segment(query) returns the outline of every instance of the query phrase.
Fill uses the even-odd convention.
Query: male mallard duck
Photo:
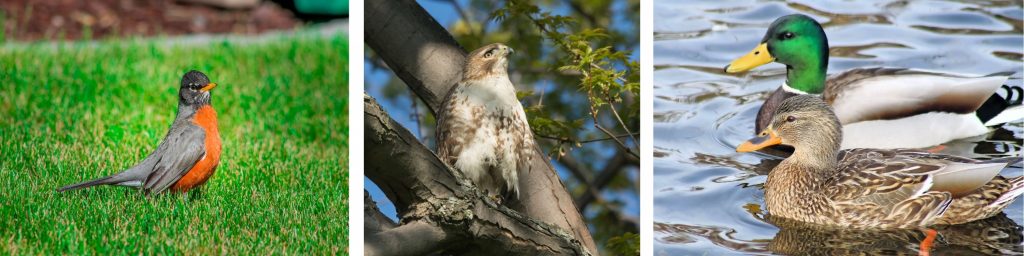
[[[997,175],[1007,165],[1021,161],[1019,157],[988,160],[979,160],[914,150],[856,149],[839,150],[842,134],[839,121],[827,104],[818,97],[809,95],[797,95],[784,100],[775,110],[772,120],[759,136],[745,142],[737,148],[737,152],[749,152],[780,144],[792,146],[795,152],[780,163],[770,172],[764,185],[767,210],[772,215],[816,224],[866,228],[904,228],[921,227],[938,224],[959,224],[990,217],[998,213],[1024,192],[1024,177],[1006,178]]]
[[[774,61],[787,66],[787,77],[785,83],[770,95],[757,114],[755,134],[760,132],[771,119],[770,115],[784,99],[801,94],[821,94],[822,98],[833,107],[843,127],[845,137],[842,148],[920,148],[937,145],[951,140],[981,135],[988,132],[987,127],[1024,118],[1024,107],[1007,108],[1021,104],[1020,95],[1024,93],[1020,87],[1008,87],[1003,85],[1010,73],[993,74],[989,76],[973,77],[904,69],[880,68],[853,69],[826,79],[829,47],[826,36],[820,24],[806,15],[795,14],[782,17],[773,22],[759,45],[749,53],[726,66],[726,73],[743,72]],[[1007,98],[994,94],[1002,85],[1007,91]],[[1019,95],[1017,100],[1011,101],[1015,92]]]

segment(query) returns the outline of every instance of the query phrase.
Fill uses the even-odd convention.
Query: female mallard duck
[[[1024,118],[1024,107],[1009,107],[1020,104],[1020,94],[1024,94],[1020,87],[1003,86],[1010,72],[980,77],[972,77],[904,69],[879,68],[853,69],[826,79],[829,47],[825,33],[819,23],[807,16],[796,14],[782,17],[773,22],[759,45],[747,55],[735,60],[725,68],[727,73],[743,72],[774,61],[787,66],[786,82],[762,105],[757,116],[755,134],[760,132],[771,119],[770,115],[784,99],[801,94],[820,94],[825,101],[833,107],[843,127],[845,138],[841,148],[920,148],[937,145],[951,140],[981,135],[988,132],[987,126],[995,125]],[[994,93],[1001,87],[1007,89],[1007,100]],[[1010,101],[1015,91],[1019,94],[1016,101]]]
[[[988,160],[984,161],[912,150],[858,149],[840,150],[841,133],[840,122],[826,103],[816,96],[798,95],[784,100],[775,110],[772,120],[759,136],[745,142],[737,148],[737,152],[749,152],[769,146],[781,144],[792,146],[795,152],[779,164],[769,173],[765,185],[765,201],[769,215],[818,224],[866,228],[910,228],[941,224],[958,224],[986,218],[999,213],[1024,191],[1024,177],[1006,178],[997,175],[1006,166],[1020,161],[1020,157]]]

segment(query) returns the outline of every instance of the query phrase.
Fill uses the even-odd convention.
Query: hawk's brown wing
[[[516,150],[518,158],[516,164],[516,175],[523,174],[529,175],[531,172],[533,158],[535,154],[543,158],[541,149],[540,151],[537,147],[524,110],[519,106],[518,113],[514,121],[516,124],[512,126],[513,131],[510,131],[514,134],[521,134],[521,137],[516,137],[518,144],[514,150]],[[517,199],[520,194],[518,182],[518,177],[515,177],[514,182],[515,182],[510,189],[514,194]]]
[[[466,85],[461,82],[452,87],[446,96],[438,112],[438,119],[435,131],[437,142],[437,153],[439,158],[447,164],[454,165],[457,157],[462,150],[462,146],[470,140],[472,135],[469,131],[472,124],[470,120],[463,120],[455,117],[456,111],[470,111],[463,108],[465,99],[454,99],[456,92]]]

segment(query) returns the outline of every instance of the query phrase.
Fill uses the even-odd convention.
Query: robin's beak
[[[762,149],[763,148],[775,145],[778,145],[782,143],[782,138],[777,135],[771,127],[767,128],[758,136],[748,140],[743,143],[736,148],[736,152],[750,152]]]
[[[736,73],[746,71],[774,61],[774,57],[769,52],[767,48],[767,43],[761,43],[750,52],[747,54],[735,60],[725,67],[725,73]]]
[[[215,83],[210,83],[205,86],[201,88],[199,89],[204,92],[209,91],[216,87],[218,85]]]

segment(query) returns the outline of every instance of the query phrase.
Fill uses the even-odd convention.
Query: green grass
[[[285,253],[346,254],[348,246],[348,199],[347,37],[341,36],[322,36],[304,33],[245,43],[216,40],[208,43],[168,44],[161,39],[101,42],[94,44],[32,44],[0,47],[0,254],[244,254]],[[212,91],[212,104],[218,113],[224,153],[217,172],[199,193],[173,194],[148,198],[133,188],[104,186],[63,193],[54,191],[64,185],[108,175],[129,167],[145,157],[160,142],[175,115],[180,76],[191,68],[205,72],[219,86]]]

